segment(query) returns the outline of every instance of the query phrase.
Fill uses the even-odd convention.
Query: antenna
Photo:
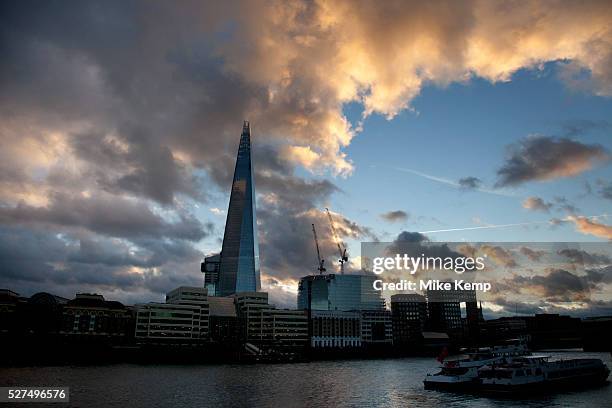
[[[315,226],[316,225],[312,224],[312,228],[316,249],[318,262],[318,266],[317,270],[319,271],[319,274],[321,274],[327,270],[324,266],[324,259],[321,259],[319,246]]]
[[[340,239],[338,234],[335,228],[332,216],[330,210],[327,208],[325,208],[330,224],[332,232],[333,238],[337,245],[340,258],[339,259],[341,274],[344,274],[344,263],[348,261],[348,256],[346,248]]]

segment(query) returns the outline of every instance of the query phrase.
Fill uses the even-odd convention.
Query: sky
[[[329,206],[341,237],[348,244],[352,270],[359,271],[360,242],[400,240],[417,232],[420,240],[460,242],[597,242],[607,244],[612,240],[612,166],[612,7],[608,1],[514,2],[309,1],[187,2],[120,1],[7,1],[0,6],[0,88],[0,286],[28,296],[41,290],[72,298],[76,292],[94,292],[129,304],[163,300],[164,293],[180,285],[201,285],[199,265],[203,257],[220,249],[236,152],[243,120],[251,121],[263,287],[278,306],[294,307],[299,277],[315,272],[317,264],[310,224],[317,224],[323,255],[331,265],[337,254],[324,209]],[[534,305],[524,298],[524,310],[555,311],[555,303]],[[486,306],[497,313],[510,312],[502,297]],[[579,308],[586,313],[595,305],[583,297]],[[599,296],[598,307],[610,307],[612,299]],[[601,278],[598,289],[609,295],[609,283]],[[550,279],[568,276],[548,271]]]

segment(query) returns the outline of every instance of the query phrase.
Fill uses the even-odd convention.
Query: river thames
[[[592,389],[537,397],[527,400],[510,400],[423,390],[422,381],[427,372],[434,371],[438,363],[432,358],[406,358],[400,359],[333,361],[290,364],[222,365],[145,365],[125,364],[94,366],[68,366],[0,368],[1,386],[70,386],[70,405],[84,407],[332,407],[454,407],[586,407],[612,406],[612,385]],[[565,358],[576,357],[599,357],[612,368],[610,353],[555,352],[542,354]],[[62,404],[48,404],[56,407]]]

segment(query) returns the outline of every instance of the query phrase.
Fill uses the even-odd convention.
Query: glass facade
[[[345,311],[356,310],[385,310],[384,300],[381,298],[380,293],[373,288],[373,282],[376,278],[372,275],[353,275],[349,274],[343,275],[330,274],[326,275],[314,275],[301,278],[298,289],[298,309],[308,309],[310,304],[310,309],[315,310]]]
[[[260,291],[260,275],[255,198],[255,188],[253,178],[250,137],[250,124],[245,120],[240,140],[228,210],[222,247],[217,296],[227,296],[238,292],[255,291]]]

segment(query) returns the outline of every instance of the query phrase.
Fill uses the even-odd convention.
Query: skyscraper
[[[243,127],[239,145],[226,222],[220,261],[218,296],[227,296],[237,292],[260,291],[259,249],[258,244],[256,216],[255,191],[252,168],[249,121],[245,121]]]

